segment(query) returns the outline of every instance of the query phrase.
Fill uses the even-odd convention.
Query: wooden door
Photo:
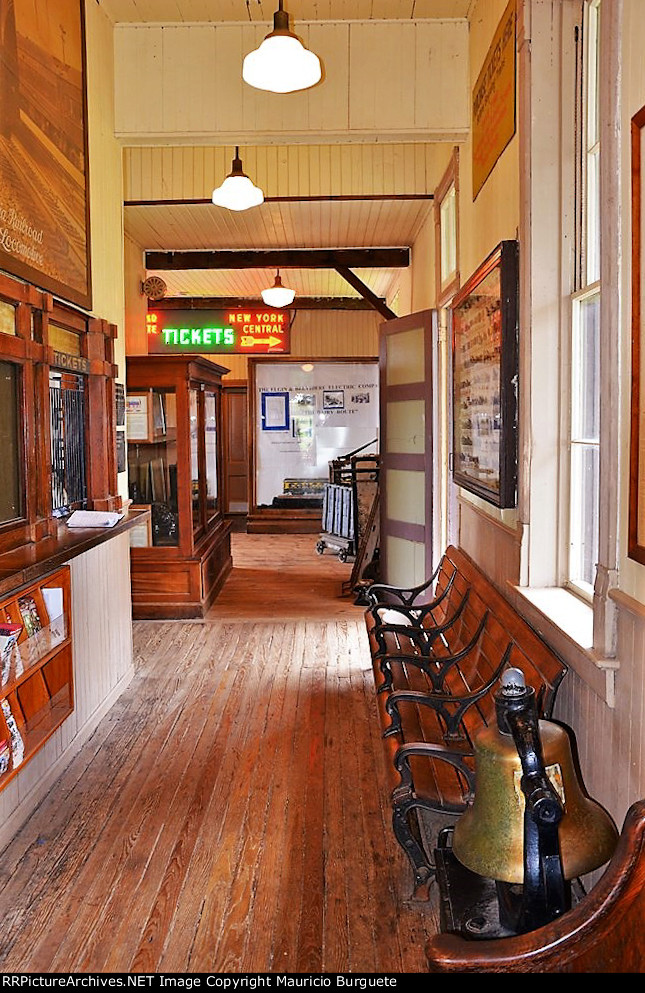
[[[386,322],[380,329],[381,480],[380,486],[381,522],[380,556],[382,577],[385,582],[407,587],[422,582],[432,573],[433,561],[441,552],[439,545],[440,522],[439,499],[435,503],[434,494],[438,491],[439,467],[434,459],[436,434],[438,429],[437,378],[438,325],[436,311],[425,311]]]
[[[249,467],[248,423],[248,393],[246,385],[227,386],[223,383],[223,410],[224,452],[223,457],[224,479],[224,495],[223,511],[225,515],[243,515],[248,513],[249,505],[248,487]]]

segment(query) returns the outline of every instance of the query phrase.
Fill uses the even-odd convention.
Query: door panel
[[[228,387],[224,385],[223,394],[224,418],[224,437],[225,449],[224,462],[225,484],[225,501],[223,510],[225,514],[247,514],[249,505],[248,490],[249,462],[248,435],[248,408],[246,387]]]
[[[439,553],[437,536],[439,524],[433,498],[437,468],[433,461],[437,414],[435,377],[438,340],[438,323],[435,311],[426,311],[385,322],[380,329],[381,469],[381,574],[385,582],[410,586],[424,581],[432,571],[434,557]]]

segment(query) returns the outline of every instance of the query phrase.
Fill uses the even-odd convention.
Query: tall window
[[[570,486],[567,577],[569,586],[591,599],[598,556],[600,395],[600,216],[599,175],[600,151],[598,124],[599,87],[598,83],[600,0],[587,0],[584,5],[581,56],[581,104],[579,116],[580,134],[579,138],[576,267],[574,291],[571,303],[570,382],[570,417],[568,445]]]

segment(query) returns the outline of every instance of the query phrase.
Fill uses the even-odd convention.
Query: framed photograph
[[[642,448],[645,437],[645,350],[643,346],[644,292],[643,251],[643,240],[645,219],[643,209],[643,193],[645,189],[645,105],[632,117],[631,128],[632,189],[632,264],[631,268],[632,288],[632,368],[630,466],[628,538],[628,556],[645,565],[645,453]]]
[[[516,241],[503,241],[470,278],[454,299],[452,309],[453,386],[452,391],[453,433],[453,479],[456,484],[501,508],[516,506],[517,459],[518,361],[517,343],[518,327],[518,249]]]
[[[28,3],[9,2],[0,4],[0,268],[79,306],[92,308],[90,254],[84,3],[80,0],[32,0]]]
[[[323,410],[343,410],[345,406],[344,395],[344,390],[323,390]]]

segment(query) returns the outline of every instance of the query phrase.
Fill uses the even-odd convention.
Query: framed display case
[[[516,241],[506,241],[501,243],[471,277],[454,299],[452,310],[453,376],[453,479],[456,484],[501,508],[515,507],[516,501],[517,460],[518,359],[517,348],[518,316],[518,254]]]
[[[220,495],[222,490],[221,377],[229,370],[198,356],[137,356],[127,358],[127,394],[129,495],[135,505],[152,509],[150,531],[141,530],[132,536],[131,550],[133,617],[168,617],[189,618],[203,616],[231,570],[230,527],[223,519]]]

